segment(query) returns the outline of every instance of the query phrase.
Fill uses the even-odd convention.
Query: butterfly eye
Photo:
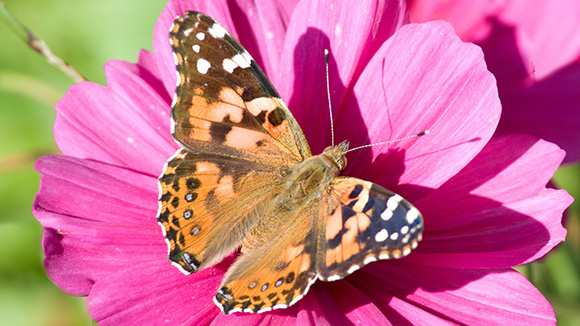
[[[339,164],[341,172],[346,166],[347,162],[347,160],[345,156],[341,156],[338,161],[337,163]]]

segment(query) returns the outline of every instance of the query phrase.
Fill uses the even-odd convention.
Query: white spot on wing
[[[181,84],[181,77],[178,71],[176,69],[176,87],[180,86]]]
[[[354,265],[352,266],[348,269],[347,273],[350,274],[358,270],[359,268],[360,270],[360,266],[358,265]]]
[[[226,35],[227,31],[220,25],[216,23],[214,23],[208,30],[209,34],[216,38],[222,38]]]
[[[202,58],[199,58],[197,62],[197,68],[198,72],[202,74],[206,74],[211,66],[210,62]]]
[[[370,256],[366,258],[365,258],[363,262],[365,265],[378,260],[377,259],[375,256]]]
[[[340,279],[342,278],[338,275],[331,275],[333,276],[329,276],[327,279],[327,281],[335,281]]]
[[[399,235],[397,232],[395,232],[390,235],[390,239],[394,241],[398,239]]]
[[[409,227],[405,225],[405,226],[402,227],[400,231],[403,235],[408,233],[409,231]]]
[[[195,43],[192,47],[192,48],[195,53],[199,53],[200,51],[200,45],[196,44]]]
[[[389,254],[383,253],[379,255],[379,259],[389,259],[391,258]]]
[[[402,197],[396,194],[395,195],[389,198],[387,202],[387,208],[391,210],[391,211],[395,211],[398,206],[399,203],[402,199]]]
[[[222,65],[224,70],[225,70],[230,73],[234,73],[233,72],[238,66],[238,64],[231,59],[227,58],[225,60],[224,58]]]
[[[419,217],[419,212],[415,207],[411,207],[411,208],[406,214],[406,220],[408,224],[413,224],[415,220]]]
[[[393,215],[393,213],[387,206],[383,212],[382,212],[380,216],[382,220],[388,221]]]
[[[203,41],[205,38],[205,34],[202,32],[200,32],[196,34],[196,38],[201,41]]]
[[[244,69],[250,67],[251,65],[252,58],[247,51],[244,51],[244,52],[236,54],[232,59],[238,66]]]
[[[375,241],[377,242],[381,242],[385,241],[388,237],[388,231],[385,229],[383,229],[375,235]]]

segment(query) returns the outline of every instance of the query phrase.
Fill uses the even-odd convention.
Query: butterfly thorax
[[[285,181],[285,191],[280,194],[277,201],[280,209],[291,211],[309,204],[311,201],[316,200],[328,190],[328,186],[346,165],[346,159],[344,154],[348,147],[348,142],[345,141],[337,146],[332,146],[325,149],[321,154],[307,158],[296,166],[292,168]]]

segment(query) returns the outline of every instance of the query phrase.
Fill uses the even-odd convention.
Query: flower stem
[[[87,81],[75,68],[68,64],[59,57],[54,54],[43,40],[39,38],[28,28],[14,17],[7,9],[4,3],[0,1],[0,20],[4,21],[7,26],[24,42],[35,51],[44,57],[51,64],[59,69],[76,82]]]

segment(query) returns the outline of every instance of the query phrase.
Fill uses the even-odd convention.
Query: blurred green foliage
[[[54,118],[54,105],[65,93],[72,81],[21,42],[4,24],[0,25],[0,157],[0,258],[0,325],[45,325],[58,326],[95,324],[87,315],[84,300],[66,295],[48,280],[42,268],[42,228],[29,211],[38,188],[39,176],[32,168],[37,157],[58,151],[52,138],[52,126]],[[155,23],[165,4],[165,0],[144,1],[132,0],[71,1],[61,0],[7,0],[5,5],[18,19],[49,44],[54,53],[75,67],[88,79],[105,85],[103,66],[107,60],[118,59],[135,63],[139,48],[152,49],[152,34]],[[569,232],[566,242],[541,261],[518,267],[554,305],[560,325],[580,325],[580,235],[580,203],[575,201],[565,222]],[[555,178],[555,184],[567,190],[577,199],[580,194],[580,164],[561,167]]]

